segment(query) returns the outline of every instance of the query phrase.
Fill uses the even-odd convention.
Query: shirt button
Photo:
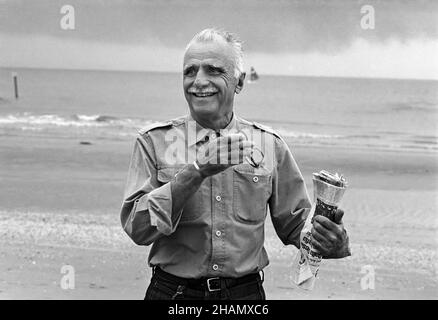
[[[220,237],[222,233],[220,230],[217,230],[216,232],[216,236]]]
[[[219,203],[221,200],[221,196],[217,195],[219,196],[216,196],[216,199]]]
[[[218,270],[219,266],[216,264],[215,264],[212,266],[213,270],[216,270],[214,271]]]
[[[212,133],[211,136],[212,139],[215,139],[217,137],[215,133]]]
[[[253,180],[256,184],[259,180],[259,179],[256,175],[254,178],[253,176]]]

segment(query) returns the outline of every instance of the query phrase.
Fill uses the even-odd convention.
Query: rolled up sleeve
[[[299,248],[300,238],[300,233],[305,223],[307,217],[310,211],[311,205],[303,177],[286,143],[280,139],[276,139],[276,157],[277,165],[274,170],[273,175],[272,195],[269,201],[269,205],[272,221],[277,234],[284,244],[292,244]]]
[[[172,216],[172,204],[171,181],[163,184],[157,180],[157,172],[156,163],[154,160],[154,149],[151,141],[147,134],[146,135],[138,137],[135,143],[131,159],[121,212],[121,223],[125,231],[136,244],[143,245],[148,245],[152,243],[161,236],[169,235],[175,230],[179,219]]]

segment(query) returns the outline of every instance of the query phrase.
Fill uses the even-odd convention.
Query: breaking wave
[[[0,134],[7,134],[24,132],[41,135],[55,133],[64,137],[84,135],[88,137],[109,138],[117,137],[121,139],[135,136],[139,129],[154,122],[153,120],[141,118],[121,118],[113,116],[96,114],[92,115],[77,114],[65,116],[54,114],[39,115],[28,113],[14,114],[0,115]],[[325,134],[310,132],[301,132],[294,130],[295,124],[281,125],[272,122],[271,126],[285,139],[296,145],[327,146],[373,148],[392,150],[423,151],[438,152],[438,137],[430,136],[410,135],[406,133],[382,132],[350,134],[346,135],[332,134]],[[310,126],[306,131],[312,131]]]

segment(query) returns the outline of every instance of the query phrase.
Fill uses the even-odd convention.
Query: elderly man
[[[153,275],[144,299],[266,299],[260,274],[269,263],[264,246],[264,221],[269,210],[275,230],[282,242],[299,247],[300,235],[311,206],[303,178],[287,145],[276,132],[262,125],[244,120],[233,111],[235,94],[242,90],[245,77],[243,70],[241,43],[231,34],[222,30],[206,29],[196,35],[188,45],[184,56],[183,75],[183,87],[189,110],[187,116],[161,123],[155,123],[141,130],[134,146],[121,214],[121,222],[126,233],[139,245],[152,245],[148,261],[153,270]],[[341,258],[349,255],[347,236],[341,220],[343,212],[338,211],[335,223],[319,215],[314,219],[312,233],[313,246],[326,258]]]

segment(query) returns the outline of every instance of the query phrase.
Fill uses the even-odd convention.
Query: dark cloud
[[[246,51],[271,52],[335,52],[347,47],[359,37],[378,42],[382,42],[392,39],[403,41],[419,38],[438,38],[438,1],[309,1],[233,1],[229,0],[205,1],[198,0],[192,1],[118,1],[112,0],[96,2],[71,0],[67,1],[0,1],[0,32],[11,34],[35,35],[40,34],[59,37],[104,42],[110,42],[132,44],[149,43],[153,44],[158,42],[166,46],[182,48],[197,31],[209,26],[223,27],[239,34],[245,42]],[[76,31],[64,31],[59,28],[60,8],[67,2],[76,8]],[[364,30],[360,29],[361,5],[372,4],[376,14],[376,30]]]

